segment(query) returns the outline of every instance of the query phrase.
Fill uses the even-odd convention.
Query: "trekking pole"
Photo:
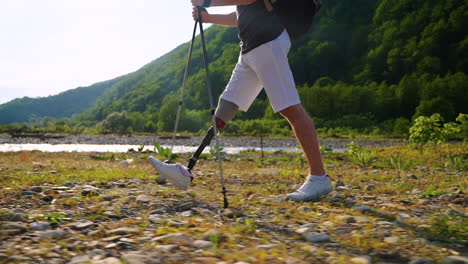
[[[222,160],[220,149],[219,147],[218,130],[216,126],[215,111],[214,103],[211,84],[209,74],[209,64],[207,55],[206,46],[203,27],[202,16],[201,14],[205,9],[201,7],[197,7],[198,9],[198,20],[200,29],[200,33],[202,45],[203,54],[205,71],[209,98],[210,108],[211,106],[212,123],[214,131],[215,139],[215,147],[217,152],[217,156],[220,176],[221,181],[222,189],[221,193],[223,194],[224,208],[228,208],[227,192],[225,185],[225,181],[223,173]]]
[[[184,91],[186,87],[186,84],[190,67],[190,63],[192,56],[193,48],[195,40],[196,33],[198,21],[195,21],[191,42],[189,49],[189,52],[186,64],[182,87],[178,104],[178,108],[176,116],[175,124],[174,129],[172,141],[171,152],[173,149],[175,144],[176,136],[178,130],[178,126],[180,121],[180,116],[183,104],[184,95]]]

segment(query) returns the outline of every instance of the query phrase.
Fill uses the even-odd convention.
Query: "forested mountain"
[[[120,77],[115,79],[98,83],[88,87],[81,87],[63,92],[57,95],[39,98],[31,98],[27,97],[16,99],[4,104],[0,105],[0,124],[19,123],[34,121],[47,116],[55,118],[69,118],[76,114],[80,113],[94,105],[97,99],[103,94],[105,90],[109,88],[124,77]]]
[[[448,120],[453,120],[458,113],[468,113],[467,101],[468,95],[468,2],[460,0],[336,0],[324,2],[324,6],[315,21],[313,29],[305,36],[293,43],[289,56],[295,79],[304,105],[314,118],[318,127],[352,127],[356,128],[375,127],[390,130],[407,129],[412,118],[418,115],[426,115],[438,112]],[[189,43],[186,43],[117,82],[98,99],[97,104],[78,117],[75,122],[89,124],[99,124],[102,129],[112,130],[155,131],[172,131]],[[217,96],[221,93],[229,79],[239,53],[239,47],[236,28],[211,26],[206,33],[212,83]],[[209,122],[209,106],[199,38],[197,38],[184,103],[181,130],[196,131],[206,127]],[[273,120],[279,117],[273,114],[265,95],[261,94],[248,112],[239,114],[236,118],[238,124],[247,119]]]

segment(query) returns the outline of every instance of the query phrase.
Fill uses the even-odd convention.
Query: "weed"
[[[169,160],[175,160],[180,156],[177,154],[173,153],[171,148],[165,148],[163,147],[159,144],[155,142],[154,144],[155,150],[155,152],[159,153],[162,156],[166,159]]]
[[[219,157],[223,160],[225,160],[227,155],[227,154],[224,150],[224,148],[220,147],[219,146],[219,150],[216,146],[211,146],[209,152],[212,158],[217,159]]]
[[[362,150],[350,155],[350,158],[353,163],[362,168],[366,168],[369,167],[375,162],[376,158],[376,154],[374,151],[370,151]]]
[[[410,159],[405,160],[401,155],[391,155],[390,160],[390,164],[393,168],[397,170],[398,174],[398,179],[400,179],[400,175],[402,171],[406,171],[412,169],[415,165],[415,164],[414,160]]]
[[[468,240],[468,223],[467,218],[461,216],[455,215],[446,215],[442,216],[434,216],[430,221],[430,227],[425,231],[430,238],[442,241],[451,242],[456,242],[454,241],[463,242]]]
[[[460,171],[466,171],[468,168],[468,160],[465,160],[465,157],[462,155],[448,155],[448,158],[447,167],[453,170]]]

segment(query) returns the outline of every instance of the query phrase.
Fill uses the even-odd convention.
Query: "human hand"
[[[194,21],[198,21],[199,16],[198,11],[199,7],[194,6],[192,12],[192,14]],[[208,11],[207,13],[206,9],[202,9],[202,17],[206,17],[207,14],[208,16]]]
[[[202,0],[191,0],[192,4],[192,6],[203,6],[204,1]]]

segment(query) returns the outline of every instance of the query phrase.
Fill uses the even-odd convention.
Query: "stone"
[[[365,189],[367,191],[371,191],[377,188],[376,187],[374,184],[370,184],[366,186]]]
[[[233,208],[226,208],[228,209],[224,209],[224,215],[229,218],[238,218],[244,216],[243,212],[237,209]]]
[[[161,264],[162,262],[161,257],[154,253],[150,253],[137,251],[132,251],[130,252],[126,252],[122,253],[122,257],[121,258],[124,263],[129,264]]]
[[[89,256],[85,255],[81,256],[76,256],[72,258],[70,262],[67,263],[69,264],[78,264],[87,263],[91,262],[91,258]]]
[[[25,214],[21,213],[13,213],[9,215],[9,221],[14,222],[27,222],[27,216]]]
[[[394,237],[386,237],[385,236],[384,241],[389,244],[394,244],[398,243],[399,239],[399,237],[398,237],[392,236]]]
[[[157,184],[161,185],[165,185],[167,182],[166,178],[163,176],[158,176],[155,180]]]
[[[91,263],[93,264],[121,264],[122,262],[121,263],[120,259],[113,257],[108,257],[110,258],[106,258],[101,260],[96,260]]]
[[[358,256],[360,257],[355,257],[351,259],[351,262],[355,264],[371,264],[372,262],[372,260],[370,256]]]
[[[213,243],[209,241],[201,240],[196,240],[193,242],[193,246],[199,249],[206,249],[211,248],[213,247]]]
[[[344,216],[340,216],[337,218],[341,221],[339,222],[348,223],[356,223],[357,221],[353,216],[345,215]]]
[[[31,191],[37,193],[41,193],[43,190],[43,188],[39,186],[31,186],[33,187],[29,187],[28,190],[29,191]]]
[[[418,177],[414,174],[409,174],[406,176],[410,179],[418,179]]]
[[[428,260],[424,258],[414,258],[407,264],[430,264],[432,263]]]
[[[220,260],[220,259],[212,257],[197,257],[193,258],[193,263],[204,264],[217,264]]]
[[[256,246],[256,248],[254,249],[259,250],[269,250],[275,248],[279,247],[277,246],[279,245],[271,244],[268,244],[264,245],[260,245]]]
[[[307,234],[303,234],[303,236],[305,239],[307,241],[311,243],[321,243],[330,241],[330,237],[326,234],[320,233],[305,233]]]
[[[120,198],[120,196],[118,195],[105,195],[100,197],[105,201],[112,201],[112,200]]]
[[[155,223],[161,223],[164,219],[161,215],[157,214],[154,214],[150,215],[148,219],[149,219],[150,222]]]
[[[68,233],[63,230],[52,230],[50,231],[46,231],[41,233],[39,236],[40,239],[61,239],[66,237]]]
[[[41,195],[41,200],[45,202],[52,202],[54,198],[52,195],[43,195],[42,197]]]
[[[421,190],[417,189],[413,189],[411,192],[412,195],[421,195],[423,192]]]
[[[16,235],[21,234],[27,231],[29,229],[23,224],[22,224],[14,222],[2,222],[4,223],[0,223],[0,234],[11,235]]]
[[[468,264],[468,258],[463,256],[448,256],[442,260],[442,264]]]
[[[75,230],[82,230],[86,229],[95,225],[95,223],[91,221],[87,220],[81,220],[83,221],[72,223],[71,222],[70,227]]]
[[[84,189],[81,194],[83,196],[91,197],[94,196],[99,196],[99,192],[97,190],[93,189]]]
[[[178,245],[158,245],[157,244],[156,249],[166,252],[169,252],[177,250],[180,248]]]
[[[123,235],[132,235],[139,234],[140,232],[138,229],[134,228],[121,227],[123,228],[119,228],[107,231],[106,234],[106,235],[110,236]]]
[[[74,183],[70,182],[65,182],[67,183],[63,184],[63,186],[68,188],[72,188],[76,186]]]
[[[362,212],[371,212],[372,210],[372,208],[366,205],[360,205],[353,207],[354,210]]]
[[[192,239],[187,234],[183,233],[173,233],[175,234],[164,235],[166,236],[161,236],[157,237],[152,240],[154,242],[167,242],[173,244],[180,244],[191,245],[192,243]]]
[[[199,205],[195,202],[189,201],[190,202],[186,202],[181,204],[176,207],[176,210],[179,211],[186,211],[198,206]]]
[[[137,196],[136,198],[136,202],[139,203],[148,203],[151,199],[151,197],[147,195],[142,194],[142,195]]]
[[[43,222],[35,222],[30,224],[30,229],[33,231],[42,231],[46,230],[50,228],[50,224],[47,222],[41,221]]]
[[[308,212],[313,210],[311,207],[307,206],[301,206],[296,209],[300,212]]]

